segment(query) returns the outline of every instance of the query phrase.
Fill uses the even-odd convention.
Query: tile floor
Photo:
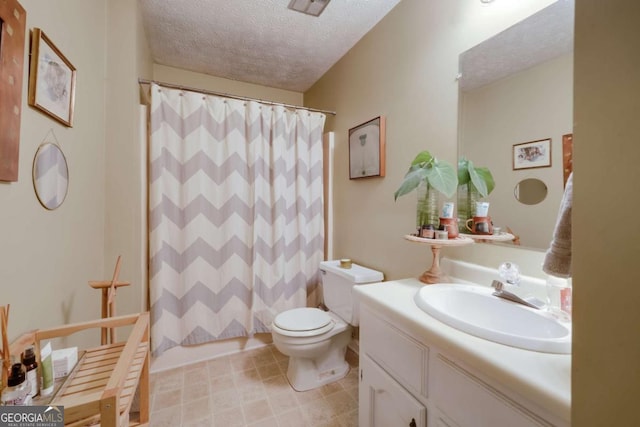
[[[291,426],[334,427],[358,427],[358,356],[349,351],[346,358],[352,368],[345,378],[317,389],[305,392],[295,392],[288,383],[285,375],[288,359],[271,345],[265,347],[198,363],[171,371],[160,372],[151,376],[151,427],[201,426],[206,427],[287,427]]]

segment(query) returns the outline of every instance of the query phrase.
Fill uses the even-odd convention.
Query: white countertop
[[[424,284],[416,279],[405,279],[355,287],[355,296],[360,302],[384,313],[392,320],[411,334],[466,364],[519,395],[570,425],[571,399],[571,355],[552,354],[520,349],[482,339],[450,327],[422,311],[414,302],[414,295]]]

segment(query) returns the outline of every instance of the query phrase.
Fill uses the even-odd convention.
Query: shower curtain
[[[151,84],[149,205],[150,285],[152,353],[155,357],[173,346],[196,344],[270,331],[270,324],[277,313],[292,308],[315,304],[315,289],[319,280],[319,264],[323,259],[323,166],[322,137],[325,115],[300,109],[292,110],[282,107],[167,88]]]

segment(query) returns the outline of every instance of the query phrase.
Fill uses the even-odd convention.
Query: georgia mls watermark
[[[64,411],[63,406],[0,406],[0,427],[64,427]]]

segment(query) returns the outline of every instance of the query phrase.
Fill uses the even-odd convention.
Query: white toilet
[[[354,264],[349,269],[340,267],[340,261],[325,261],[320,263],[323,289],[324,303],[330,311],[326,312],[316,308],[299,308],[288,310],[277,315],[271,325],[273,342],[278,350],[289,357],[287,377],[292,387],[298,391],[310,390],[343,378],[348,372],[349,366],[345,359],[346,350],[351,338],[351,325],[358,326],[359,318],[352,294],[353,287],[357,285],[379,282],[383,280],[383,273]]]

